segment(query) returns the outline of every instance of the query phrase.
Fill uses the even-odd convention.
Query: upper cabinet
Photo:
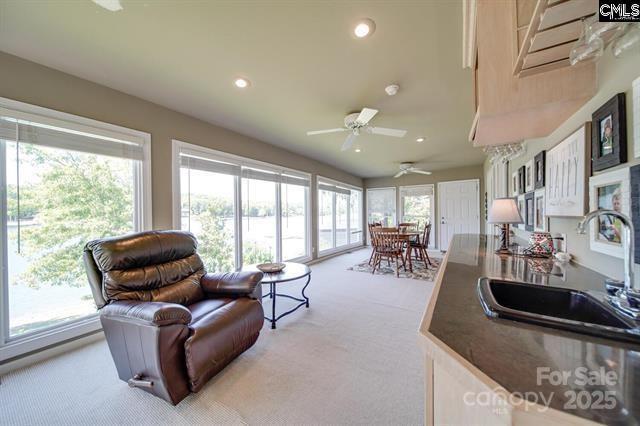
[[[464,65],[473,69],[475,96],[476,115],[469,137],[475,146],[497,145],[547,136],[574,113],[595,94],[597,87],[595,64],[589,63],[570,67],[568,59],[571,48],[580,35],[582,18],[593,14],[597,9],[597,0],[466,0],[464,9],[463,60]]]

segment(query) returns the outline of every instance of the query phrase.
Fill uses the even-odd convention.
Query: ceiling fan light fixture
[[[376,27],[374,21],[368,18],[365,18],[358,21],[355,26],[353,30],[353,34],[358,38],[365,38],[371,36],[374,32]]]
[[[234,85],[239,88],[243,89],[248,87],[251,85],[250,81],[244,78],[236,78],[234,81]]]

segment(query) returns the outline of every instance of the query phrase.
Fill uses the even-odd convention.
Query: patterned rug
[[[407,278],[428,281],[434,281],[441,263],[441,259],[430,256],[431,262],[430,266],[426,267],[424,262],[418,260],[412,259],[413,273],[409,272],[407,267],[407,271],[405,271],[401,264],[399,274],[400,278]],[[382,260],[380,267],[376,269],[375,274],[391,275],[395,277],[396,273],[395,268],[395,263],[391,261],[391,266],[387,266],[386,260]],[[351,267],[347,268],[349,270],[370,273],[372,272],[372,268],[368,263],[368,259],[367,259]]]

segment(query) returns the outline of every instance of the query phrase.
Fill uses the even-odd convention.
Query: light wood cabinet
[[[579,28],[573,20],[564,28],[564,15],[556,13],[558,8],[574,2],[580,2],[586,11],[593,0],[569,0],[555,5],[552,0],[467,0],[465,11],[465,31],[464,62],[472,66],[475,91],[476,116],[469,137],[475,146],[497,145],[547,136],[574,113],[595,94],[597,87],[595,64],[589,63],[568,67],[568,54],[574,40],[554,45],[562,37],[574,37]],[[544,31],[537,31],[542,25]],[[471,49],[468,43],[475,43]]]

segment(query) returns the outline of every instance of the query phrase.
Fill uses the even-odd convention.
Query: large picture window
[[[174,140],[174,162],[179,168],[174,172],[175,226],[193,232],[199,242],[199,252],[208,271],[233,271],[245,265],[273,261],[306,260],[310,259],[309,214],[309,196],[310,176],[307,174],[215,151]]]
[[[367,189],[367,219],[369,223],[380,223],[386,227],[391,227],[396,225],[396,191],[395,186],[391,188],[383,188]]]
[[[323,178],[318,178],[318,243],[320,255],[325,254],[362,243],[362,191],[358,188]]]
[[[0,346],[20,341],[23,337],[45,334],[52,335],[62,327],[73,329],[73,325],[95,316],[96,310],[83,266],[82,257],[84,245],[90,240],[140,231],[150,226],[150,213],[146,189],[148,185],[148,135],[37,107],[0,100],[6,107],[0,107],[0,163],[3,169],[0,178],[4,196],[0,202],[2,223],[2,306]]]

